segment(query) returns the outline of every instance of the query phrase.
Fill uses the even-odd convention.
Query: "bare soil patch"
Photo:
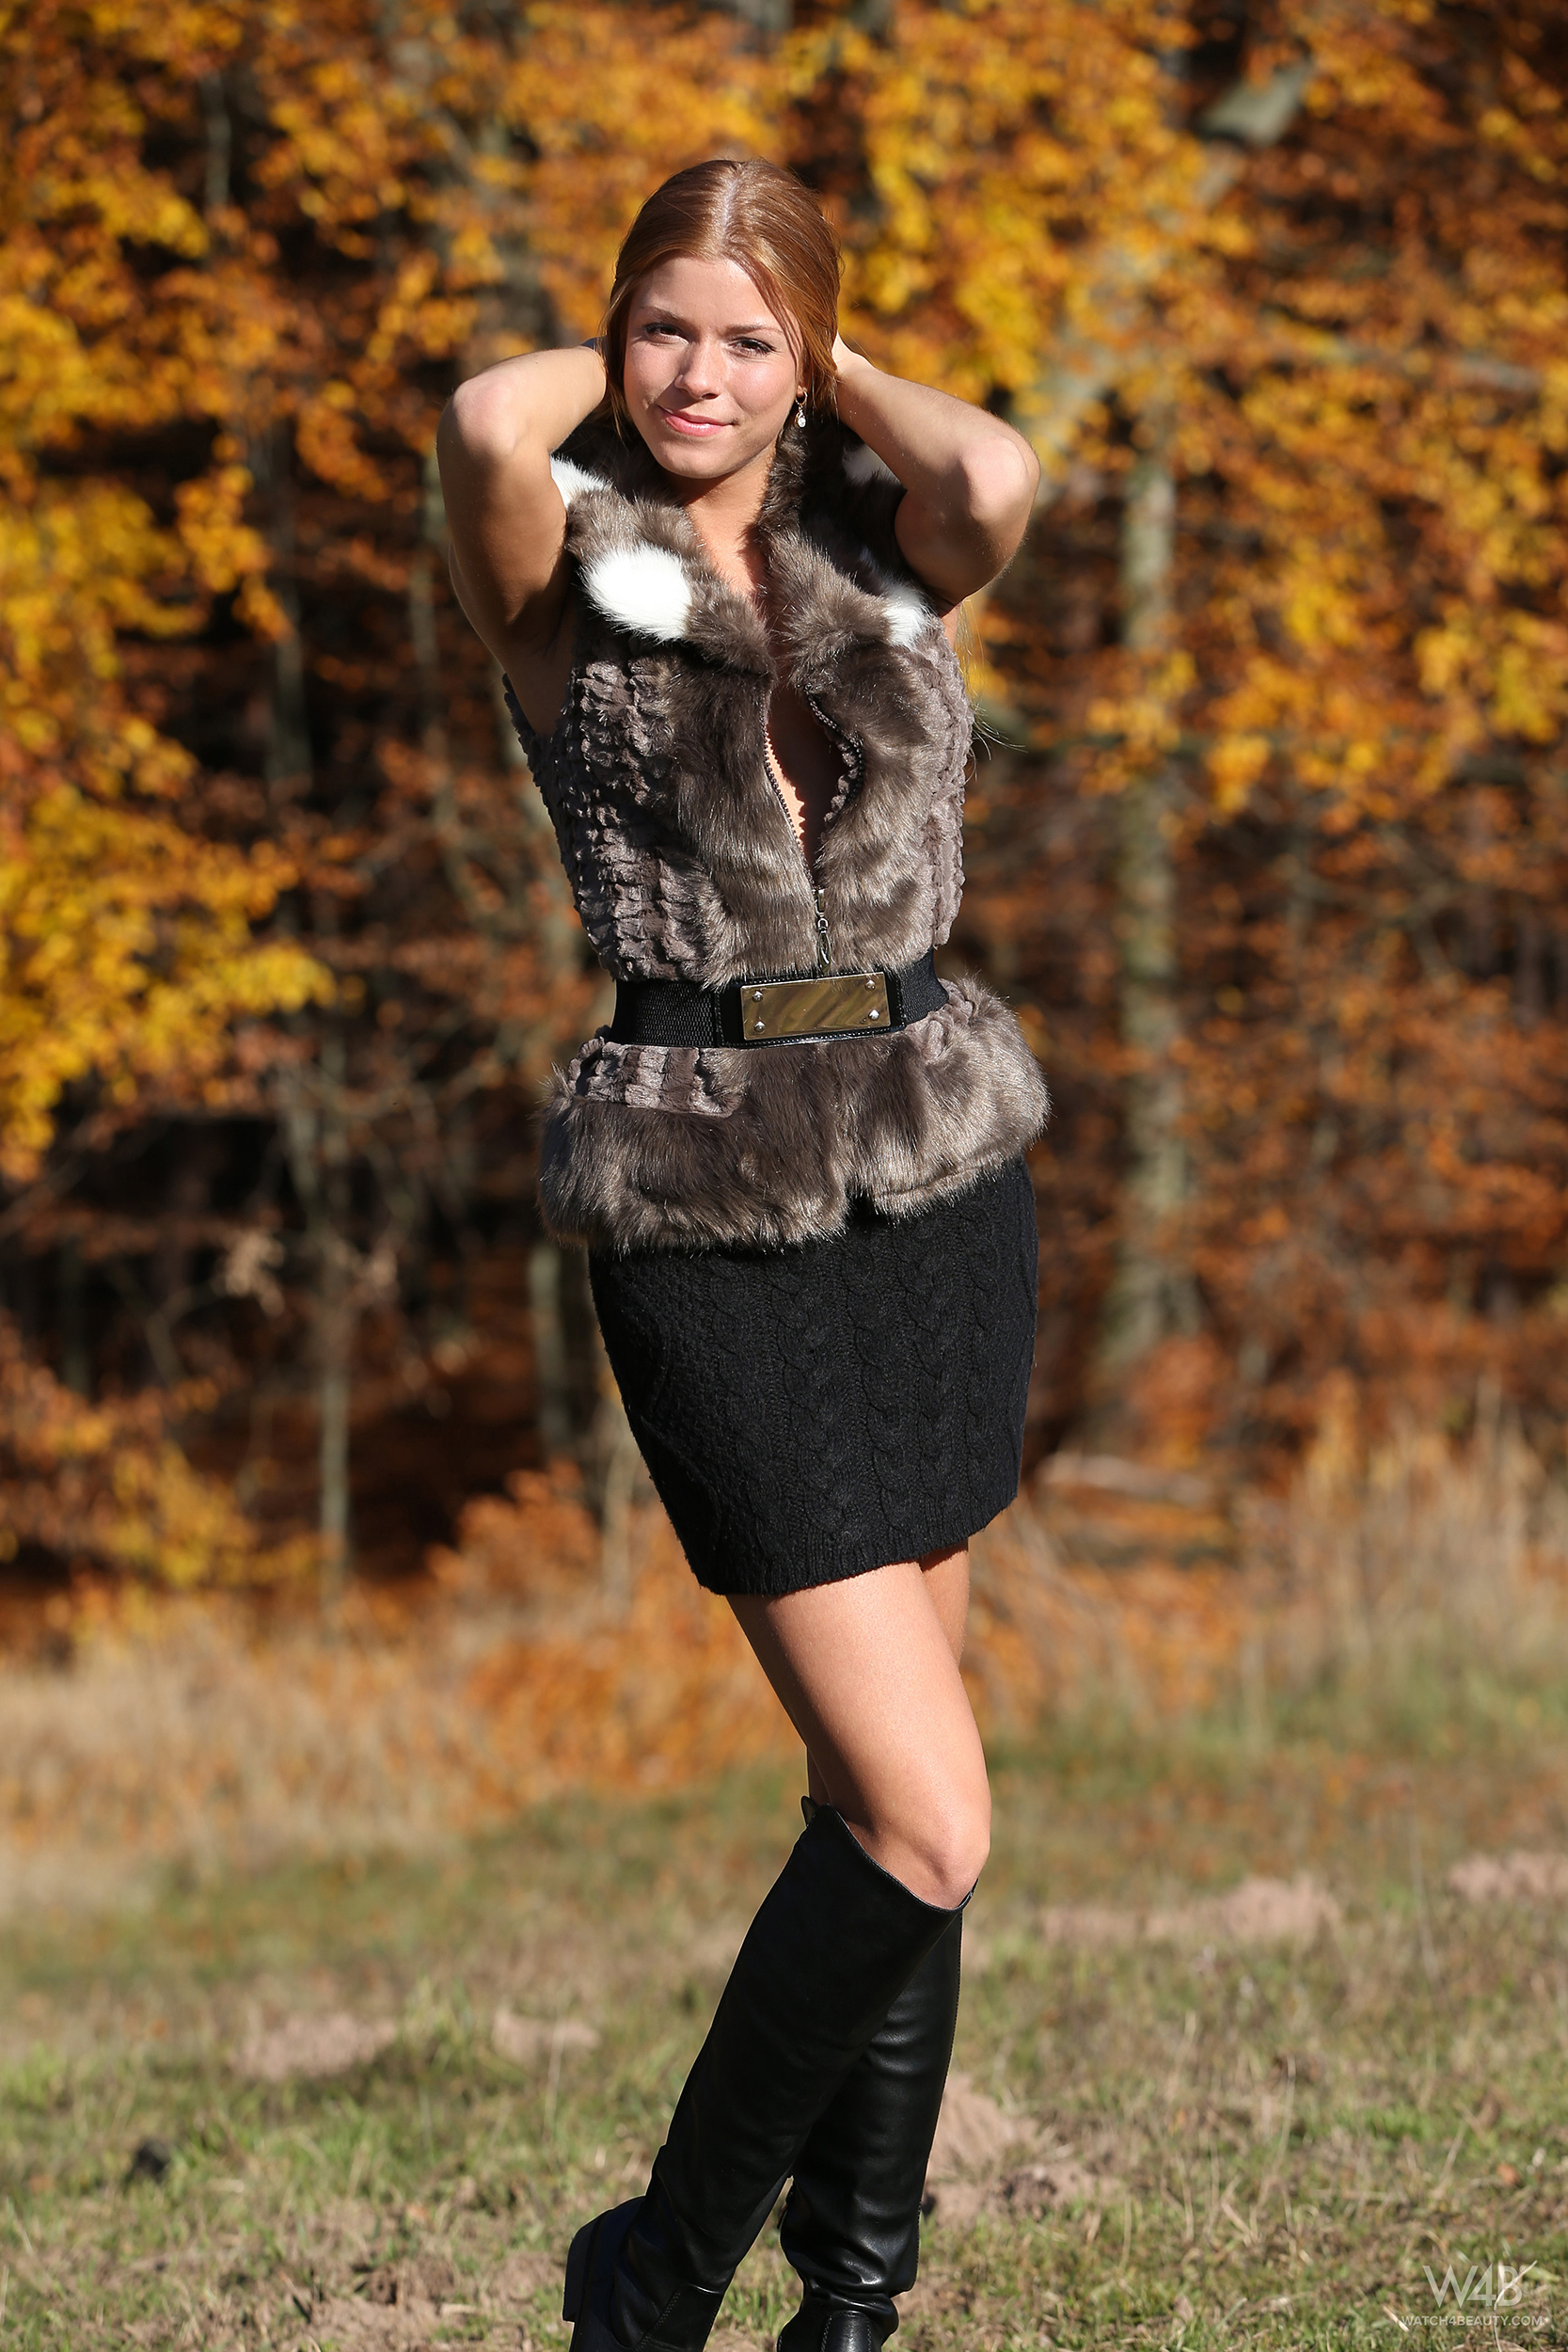
[[[528,2064],[543,2056],[555,2057],[567,2050],[591,2051],[598,2045],[600,2033],[584,2020],[574,2018],[546,2019],[522,2015],[503,2007],[496,2010],[491,2027],[491,2044],[499,2055],[518,2064]]]
[[[1320,1931],[1335,1932],[1342,1922],[1341,1905],[1307,1873],[1288,1882],[1267,1876],[1249,1876],[1225,1894],[1138,1912],[1101,1904],[1047,1906],[1041,1915],[1041,1930],[1045,1942],[1090,1950],[1148,1943],[1251,1947],[1308,1944]]]
[[[1465,1901],[1479,1905],[1504,1903],[1544,1905],[1568,1901],[1568,1856],[1553,1852],[1513,1851],[1499,1855],[1473,1854],[1454,1865],[1448,1873],[1447,1885]]]
[[[399,2028],[393,2020],[358,2018],[343,2010],[325,2014],[292,2016],[249,2037],[235,2055],[236,2071],[257,2081],[278,2083],[296,2078],[320,2078],[344,2074],[375,2058],[396,2040]]]

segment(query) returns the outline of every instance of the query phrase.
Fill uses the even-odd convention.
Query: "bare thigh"
[[[952,1909],[967,1896],[990,1850],[990,1795],[980,1740],[958,1669],[967,1603],[968,1558],[962,1549],[905,1562],[774,1599],[733,1596],[731,1606],[807,1749],[813,1795],[836,1806],[872,1857],[924,1899]]]
[[[929,1597],[956,1661],[961,1661],[966,1633],[970,1583],[970,1563],[966,1545],[925,1556],[919,1563]],[[809,1794],[818,1803],[832,1803],[826,1777],[808,1750],[807,1766]]]

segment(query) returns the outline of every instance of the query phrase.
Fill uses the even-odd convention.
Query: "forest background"
[[[504,1601],[513,1638],[461,1687],[515,1730],[465,1784],[497,1792],[527,1756],[621,1772],[671,1770],[703,1721],[761,1739],[727,1623],[688,1594],[596,1350],[581,1257],[550,1243],[533,1202],[541,1090],[607,1005],[489,664],[449,592],[433,432],[453,385],[498,356],[593,332],[624,228],[666,172],[712,152],[768,153],[816,189],[845,244],[844,331],[875,360],[1009,415],[1041,454],[1040,505],[1021,557],[978,608],[967,896],[944,967],[978,970],[1011,1000],[1053,1085],[1055,1117],[1034,1156],[1043,1263],[1025,1506],[990,1548],[974,1671],[998,1709],[1036,1705],[1077,1636],[1187,1691],[1319,1653],[1258,1627],[1259,1579],[1346,1594],[1409,1566],[1411,1509],[1539,1568],[1568,1412],[1568,28],[1549,0],[1467,7],[1412,0],[743,0],[736,7],[471,0],[26,0],[5,7],[0,226],[0,1547],[6,1638],[59,1649],[214,1590],[380,1629]]]

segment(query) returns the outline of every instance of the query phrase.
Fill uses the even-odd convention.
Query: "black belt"
[[[918,961],[895,971],[877,971],[779,980],[745,979],[707,991],[684,980],[618,981],[614,1017],[609,1034],[614,1043],[674,1046],[753,1045],[888,1034],[942,1008],[948,999],[935,970],[934,952],[929,951]]]

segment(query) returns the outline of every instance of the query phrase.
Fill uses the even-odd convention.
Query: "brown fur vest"
[[[550,814],[580,917],[604,965],[616,978],[682,978],[710,989],[739,977],[809,975],[816,957],[815,887],[823,887],[836,971],[906,966],[948,937],[961,894],[961,810],[972,722],[956,660],[892,532],[899,487],[879,462],[831,418],[783,436],[759,521],[777,659],[755,609],[713,571],[691,524],[646,452],[592,425],[576,434],[552,467],[568,506],[567,548],[577,568],[572,676],[555,731],[540,739],[508,694],[526,755]],[[891,1036],[746,1049],[621,1046],[599,1031],[558,1077],[544,1140],[540,1197],[552,1230],[599,1248],[793,1243],[840,1231],[853,1197],[897,1216],[964,1188],[1033,1140],[1049,1108],[1044,1082],[1013,1018],[996,996],[968,978],[946,983],[947,1006]],[[806,695],[840,752],[843,771],[813,876],[765,758],[768,695],[781,675]]]

